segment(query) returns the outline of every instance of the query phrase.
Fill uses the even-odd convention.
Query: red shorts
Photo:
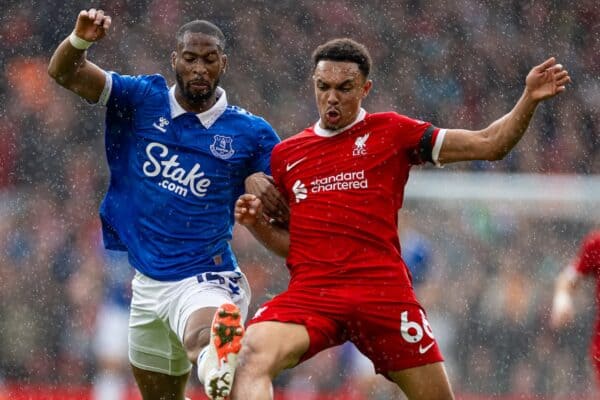
[[[301,287],[297,286],[282,293],[263,305],[247,325],[266,321],[274,321],[301,324],[307,328],[310,338],[309,348],[300,361],[305,360],[325,349],[350,341],[373,362],[377,373],[386,373],[443,361],[441,353],[422,308],[418,303],[406,303],[406,290],[413,292],[412,288],[387,285],[374,288],[335,288]]]

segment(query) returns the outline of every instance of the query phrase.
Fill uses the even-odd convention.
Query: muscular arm
[[[86,51],[75,48],[68,37],[58,47],[51,58],[48,68],[48,73],[57,83],[87,100],[94,103],[98,101],[105,85],[105,72],[86,58]],[[104,37],[111,23],[110,17],[105,15],[102,10],[91,9],[87,11],[81,11],[78,17],[74,33],[78,37],[89,42],[94,42]]]
[[[244,194],[236,201],[235,208],[235,218],[238,223],[245,226],[262,245],[274,253],[284,258],[288,256],[290,242],[288,230],[278,225],[269,222],[265,217],[262,210],[262,204],[259,198],[251,194]]]
[[[255,224],[251,226],[247,226],[247,228],[260,243],[266,248],[272,252],[284,258],[287,257],[289,250],[289,232],[282,227],[268,222],[265,218],[260,218],[260,220]]]
[[[439,156],[439,162],[444,163],[472,160],[499,160],[505,157],[521,138],[527,129],[531,119],[539,102],[563,92],[566,84],[571,81],[567,71],[560,66],[553,57],[543,63],[533,68],[527,76],[525,89],[521,97],[511,111],[482,130],[474,131],[459,129],[447,129]]]
[[[263,212],[271,218],[286,222],[289,220],[289,208],[284,198],[274,185],[274,182],[272,177],[261,172],[257,172],[247,177],[245,181],[245,185],[246,193],[252,194],[259,198],[263,206]]]

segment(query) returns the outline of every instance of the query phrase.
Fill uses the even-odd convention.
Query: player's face
[[[367,95],[372,85],[371,81],[366,79],[359,69],[358,64],[351,62],[342,62],[326,60],[321,60],[316,66],[313,77],[317,105],[321,121],[321,127],[326,129],[335,130],[341,129],[350,124],[356,119],[360,111],[362,101]]]
[[[212,36],[200,33],[187,32],[184,36],[182,41],[178,44],[177,49],[172,55],[172,66],[175,72],[177,81],[178,89],[180,93],[189,103],[194,104],[205,102],[213,97],[221,76],[225,71],[227,63],[227,59],[220,48],[218,39]]]

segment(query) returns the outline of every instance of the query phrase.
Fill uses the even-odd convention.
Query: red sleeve
[[[598,231],[588,235],[585,239],[579,253],[578,257],[575,262],[575,269],[582,274],[596,274],[600,275],[600,231]]]
[[[278,143],[273,149],[271,155],[271,170],[274,182],[276,187],[288,201],[288,197],[282,181],[282,176],[285,171],[284,162],[281,151],[282,147],[282,143]]]
[[[433,156],[433,151],[440,129],[427,122],[410,118],[400,114],[392,113],[394,116],[394,122],[398,129],[396,130],[397,136],[397,144],[399,148],[406,149],[412,164],[421,164],[427,162],[434,162]]]

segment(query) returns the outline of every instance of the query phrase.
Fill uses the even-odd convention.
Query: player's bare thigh
[[[244,337],[239,362],[240,368],[237,373],[251,372],[266,373],[273,377],[283,370],[295,366],[309,347],[310,341],[309,335],[305,326],[297,324],[271,321],[266,321],[253,324],[249,326]]]
[[[454,398],[445,368],[443,362],[438,362],[418,367],[411,368],[400,371],[388,372],[388,377],[398,385],[410,400],[418,399],[421,400],[453,400]]]

